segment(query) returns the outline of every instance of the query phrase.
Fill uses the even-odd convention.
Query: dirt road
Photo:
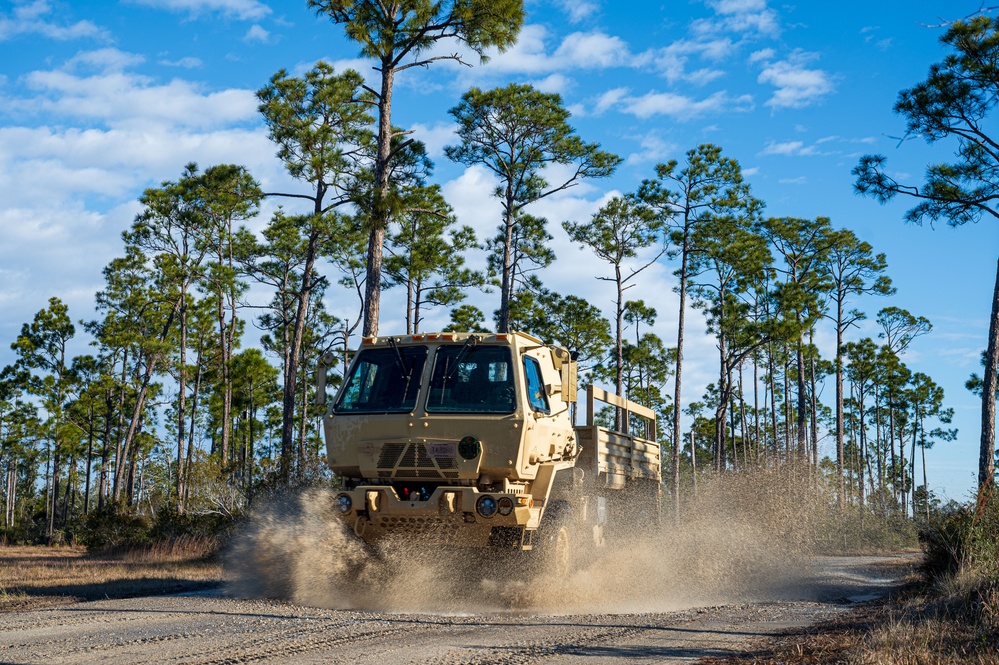
[[[0,615],[0,663],[99,663],[110,665],[144,662],[167,663],[377,663],[381,665],[408,663],[675,663],[738,651],[752,639],[811,623],[890,590],[913,564],[912,555],[871,557],[827,557],[816,559],[813,572],[776,596],[729,604],[686,608],[654,613],[562,615],[494,611],[444,615],[389,613],[317,609],[273,601],[229,598],[222,589],[180,595],[99,601]]]

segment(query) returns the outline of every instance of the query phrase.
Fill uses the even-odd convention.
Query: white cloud
[[[643,119],[658,115],[667,115],[679,120],[684,120],[707,114],[726,110],[740,112],[752,110],[753,106],[752,97],[747,95],[733,97],[723,90],[702,99],[698,99],[677,93],[652,91],[640,96],[632,96],[628,88],[621,87],[606,91],[597,98],[593,111],[593,115],[600,115],[611,109],[615,109],[619,112],[630,114]]]
[[[74,23],[60,24],[46,16],[52,13],[53,9],[48,0],[37,0],[33,2],[15,3],[10,15],[0,15],[0,42],[24,35],[38,35],[51,39],[62,41],[85,38],[110,39],[110,34],[90,21],[83,20]]]
[[[66,303],[74,320],[91,316],[94,292],[100,287],[101,278],[100,267],[111,258],[120,245],[119,228],[109,228],[105,215],[87,209],[79,202],[57,204],[44,202],[37,206],[25,207],[6,207],[0,210],[0,226],[4,231],[4,242],[0,243],[0,263],[4,268],[0,276],[4,281],[3,307],[6,314],[0,325],[5,340],[12,339],[21,324],[28,321],[50,297],[58,297]]]
[[[776,89],[772,97],[765,104],[774,108],[802,108],[818,102],[825,96],[833,92],[834,88],[831,76],[823,70],[806,68],[806,63],[818,57],[814,54],[797,51],[786,59],[774,62],[766,62],[758,78],[758,83],[771,85]]]
[[[104,123],[111,127],[146,127],[150,124],[207,128],[255,119],[257,103],[253,91],[236,89],[205,91],[197,83],[176,79],[164,84],[157,84],[150,78],[123,71],[127,66],[141,62],[143,58],[111,49],[79,54],[69,61],[65,69],[32,72],[24,77],[25,84],[38,94],[31,99],[4,99],[8,109],[29,113],[46,112],[56,113],[65,117]],[[73,72],[82,65],[103,68],[103,72],[89,76],[79,76]]]
[[[258,24],[253,24],[248,30],[243,39],[244,42],[251,42],[268,43],[270,40],[270,32],[265,29]]]
[[[483,166],[474,165],[465,169],[461,176],[444,184],[442,188],[444,197],[453,208],[460,223],[472,226],[480,241],[493,237],[496,233],[496,229],[501,219],[502,208],[499,200],[493,194],[499,180]],[[476,269],[485,269],[486,257],[477,253],[471,258],[470,267]],[[486,307],[479,307],[489,315],[492,310]]]
[[[184,57],[177,60],[161,60],[157,62],[162,65],[172,67],[176,67],[184,69],[197,69],[203,67],[203,63],[198,57]]]
[[[758,12],[766,9],[766,0],[714,0],[706,3],[717,12],[721,14],[734,14]]]
[[[359,73],[367,85],[377,88],[380,74],[373,69],[374,60],[360,58],[337,59],[323,58],[319,59],[332,66],[335,72],[339,74],[351,69]],[[316,61],[298,63],[288,69],[293,76],[301,77],[315,67]],[[397,77],[396,85],[404,85],[408,77]]]
[[[804,145],[802,141],[788,141],[786,142],[769,142],[760,154],[763,155],[792,155],[797,154],[802,149]]]
[[[678,146],[663,139],[658,128],[639,138],[640,150],[628,155],[625,160],[628,165],[635,166],[668,161],[671,155],[675,155],[679,150]]]
[[[573,87],[573,80],[561,73],[554,73],[542,79],[533,81],[530,84],[542,92],[563,94]]]
[[[626,42],[619,37],[599,32],[575,32],[566,36],[552,53],[548,53],[549,31],[542,25],[527,25],[521,30],[517,43],[506,52],[491,54],[491,59],[486,65],[478,69],[485,73],[508,73],[512,72],[534,74],[583,69],[602,69],[614,67],[635,67],[645,60],[632,55]]]
[[[609,109],[618,105],[621,100],[625,99],[630,89],[624,87],[620,87],[606,91],[599,97],[594,110],[595,115],[599,115],[605,112]]]
[[[599,9],[599,3],[588,0],[557,0],[557,4],[567,15],[571,23],[578,23],[587,18],[596,14]]]
[[[691,56],[699,57],[712,61],[719,61],[729,55],[734,49],[734,45],[729,39],[711,39],[709,40],[680,40],[657,52],[654,56],[654,66],[669,82],[674,83],[679,81],[702,85],[723,75],[722,71],[716,69],[703,67],[688,73],[687,68]]]
[[[443,156],[445,145],[454,144],[458,142],[454,130],[455,126],[450,123],[441,122],[431,126],[420,123],[415,124],[409,127],[413,132],[413,137],[423,142],[426,146],[428,155],[435,158]]]
[[[274,149],[261,126],[239,127],[256,115],[251,90],[203,90],[192,82],[176,81],[161,85],[125,70],[143,59],[111,49],[78,54],[60,70],[34,72],[23,78],[23,96],[0,101],[10,116],[30,110],[32,123],[40,121],[39,110],[54,115],[51,126],[16,126],[9,122],[0,128],[0,230],[0,264],[8,297],[3,298],[8,315],[0,330],[7,335],[29,317],[51,296],[58,296],[70,306],[73,317],[89,317],[93,309],[93,293],[102,286],[100,268],[121,251],[120,232],[128,227],[138,210],[137,196],[146,188],[177,177],[186,163],[194,160],[204,167],[221,163],[245,164],[266,188],[286,188],[288,180],[274,156]],[[78,70],[103,70],[93,75],[79,75]]]
[[[686,120],[706,114],[725,110],[743,112],[752,109],[752,98],[746,95],[733,98],[724,91],[720,91],[700,100],[688,96],[671,93],[650,92],[640,97],[623,99],[623,111],[643,119],[656,115],[666,115],[678,120]]]
[[[717,15],[709,19],[701,19],[693,22],[692,29],[696,34],[709,35],[724,32],[731,32],[750,37],[775,37],[781,33],[777,12],[767,7],[766,0],[710,0],[706,3]]]
[[[204,14],[215,13],[241,20],[258,20],[270,14],[272,10],[267,5],[255,0],[128,0],[133,3],[178,12],[185,12],[194,17],[198,17]]]
[[[549,35],[547,30],[543,25],[531,24],[523,27],[520,32],[516,43],[506,51],[501,53],[494,52],[490,54],[490,61],[481,69],[486,71],[515,72],[539,72],[548,71],[552,68],[545,49],[545,42]]]
[[[895,41],[892,37],[878,39],[874,33],[880,31],[880,27],[876,26],[866,26],[860,29],[860,33],[864,36],[865,43],[872,44],[881,51],[888,51]]]
[[[0,155],[0,197],[11,207],[26,207],[95,196],[106,198],[125,197],[165,178],[175,177],[185,163],[193,160],[202,164],[245,163],[258,178],[274,179],[280,170],[273,158],[274,150],[262,130],[219,130],[208,133],[153,127],[131,130],[68,129],[8,127],[0,129]],[[46,178],[38,178],[38,173],[46,173]]]
[[[236,89],[204,90],[194,83],[177,79],[163,85],[122,69],[142,58],[111,49],[76,54],[61,70],[33,72],[22,78],[32,96],[4,98],[4,108],[36,117],[41,112],[53,114],[58,121],[51,126],[0,126],[0,196],[10,208],[44,207],[54,200],[69,208],[77,200],[129,198],[144,187],[179,173],[184,164],[192,160],[207,165],[226,162],[247,164],[257,177],[273,179],[280,169],[256,111],[256,101],[252,91]],[[105,67],[103,72],[88,76],[75,74],[74,69]]]
[[[827,145],[834,142],[839,143],[845,142],[841,138],[833,136],[821,138],[811,145],[806,145],[803,141],[797,140],[781,142],[769,141],[759,155],[800,156],[825,156],[841,154],[839,150],[821,150],[819,146]]]
[[[62,69],[68,71],[88,70],[110,72],[118,72],[145,62],[145,57],[141,55],[122,51],[115,48],[104,48],[90,51],[81,51],[68,60]]]
[[[631,57],[626,43],[618,37],[599,33],[581,33],[577,32],[567,36],[554,53],[553,59],[562,66],[570,66],[583,69],[598,69],[628,65]]]
[[[782,141],[768,140],[763,149],[756,154],[763,156],[841,156],[845,154],[852,159],[857,156],[844,151],[845,146],[853,146],[858,144],[868,145],[877,141],[869,137],[849,138],[836,135],[831,135],[818,138],[809,144],[801,140],[792,140]],[[808,131],[804,128],[796,126],[795,130],[800,133]]]

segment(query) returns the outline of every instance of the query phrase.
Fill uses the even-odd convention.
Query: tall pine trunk
[[[978,507],[983,507],[984,503],[993,493],[995,470],[995,434],[996,424],[995,417],[997,378],[997,365],[999,365],[999,262],[997,262],[997,275],[994,289],[988,341],[983,375],[981,431],[978,481]]]
[[[679,293],[676,371],[675,376],[672,449],[671,469],[674,519],[678,522],[680,518],[680,454],[682,437],[681,432],[681,399],[683,355],[685,324],[685,308],[687,285],[687,278],[689,255],[689,229],[685,223],[681,257]]]
[[[180,340],[179,345],[178,388],[177,419],[177,456],[176,483],[175,487],[177,504],[176,509],[178,514],[184,514],[185,444],[186,418],[186,395],[187,371],[186,362],[187,340],[187,312],[186,293],[182,289],[181,296],[182,302],[179,314]]]
[[[392,130],[391,115],[394,73],[393,66],[394,54],[390,52],[381,58],[381,87],[378,99],[378,147],[375,163],[375,200],[372,209],[367,256],[367,268],[365,286],[363,336],[371,336],[378,335],[384,238],[389,216],[388,203]]]
[[[504,237],[503,260],[501,279],[501,298],[498,322],[497,333],[510,333],[509,310],[513,287],[513,258],[511,253],[515,220],[515,213],[514,209],[515,199],[512,184],[508,183],[505,194],[504,219]]]
[[[844,466],[844,423],[843,419],[844,407],[843,364],[843,303],[841,297],[837,302],[836,327],[835,383],[835,412],[836,421],[835,426],[838,504],[841,509],[845,507]]]

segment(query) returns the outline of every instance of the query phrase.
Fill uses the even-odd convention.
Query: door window
[[[525,373],[527,380],[527,386],[528,400],[533,410],[545,413],[550,413],[550,409],[539,362],[534,357],[524,356]]]

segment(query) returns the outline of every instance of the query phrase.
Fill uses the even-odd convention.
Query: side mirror
[[[572,403],[577,401],[578,364],[574,359],[561,365],[561,387],[562,399],[567,403]]]
[[[321,406],[327,404],[326,384],[328,368],[334,364],[336,360],[335,354],[327,353],[322,356],[319,365],[316,380],[316,394],[315,403]]]

